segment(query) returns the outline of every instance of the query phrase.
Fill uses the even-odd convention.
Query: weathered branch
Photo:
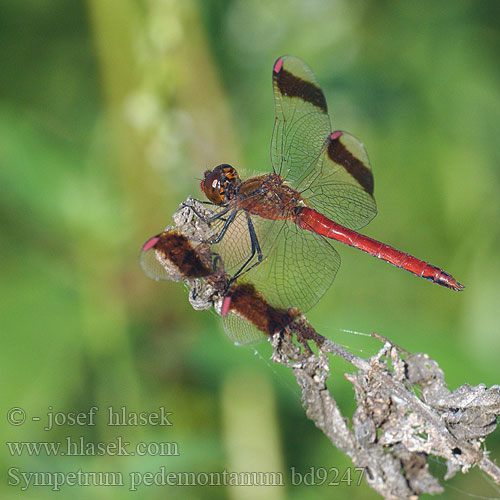
[[[488,389],[483,384],[473,387],[465,384],[451,393],[446,387],[443,373],[436,362],[426,354],[411,354],[384,338],[373,334],[384,343],[378,353],[367,359],[360,358],[316,332],[298,311],[290,309],[284,317],[289,318],[288,324],[272,335],[273,354],[272,359],[291,368],[302,391],[302,399],[306,414],[337,448],[349,456],[357,467],[364,467],[368,484],[382,496],[389,499],[415,498],[424,493],[435,494],[443,491],[442,485],[429,473],[428,460],[431,455],[445,458],[447,465],[445,479],[449,479],[458,471],[465,473],[475,464],[500,485],[500,469],[489,457],[484,445],[485,438],[496,429],[496,418],[500,413],[500,386],[494,386]],[[184,235],[191,243],[201,261],[210,271],[203,279],[187,277],[178,272],[175,279],[184,279],[190,289],[189,299],[195,309],[206,309],[212,306],[220,313],[224,298],[228,293],[228,279],[218,258],[216,268],[211,268],[213,260],[208,244],[199,242],[214,238],[211,229],[193,215],[192,211],[184,206],[174,215],[175,227],[167,229]],[[340,356],[356,368],[358,372],[344,375],[353,386],[358,406],[348,423],[326,385],[332,359],[330,355]],[[156,256],[164,267],[173,267],[163,251],[157,251]],[[199,214],[210,214],[203,206],[189,198],[186,203],[195,206]],[[317,354],[309,347],[310,341],[317,345]],[[241,319],[245,312],[235,311]]]

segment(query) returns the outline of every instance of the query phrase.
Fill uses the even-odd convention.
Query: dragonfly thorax
[[[223,205],[233,198],[238,186],[242,183],[235,168],[227,164],[221,164],[214,168],[212,171],[208,170],[204,172],[204,178],[201,183],[201,188],[209,200],[210,201],[218,205]]]

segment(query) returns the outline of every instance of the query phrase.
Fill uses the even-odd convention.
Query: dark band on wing
[[[312,83],[298,77],[280,67],[278,72],[274,72],[273,76],[278,88],[283,95],[289,97],[298,97],[308,102],[321,109],[325,113],[327,113],[327,102],[321,89]]]
[[[178,268],[180,273],[187,278],[196,278],[206,276],[212,273],[210,268],[203,264],[198,254],[193,248],[188,239],[182,235],[171,231],[168,231],[161,234],[154,248],[163,254],[166,259]]]
[[[293,316],[287,311],[273,308],[265,300],[255,289],[253,285],[249,284],[239,284],[233,288],[230,292],[231,299],[230,310],[253,324],[256,328],[270,336],[287,326],[293,320]]]
[[[328,146],[328,155],[331,160],[345,168],[356,180],[368,194],[373,195],[374,187],[374,182],[372,172],[363,162],[351,154],[351,152],[344,146],[340,140],[340,136],[334,137],[334,134],[331,134]]]

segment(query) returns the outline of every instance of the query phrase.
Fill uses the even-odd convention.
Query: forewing
[[[373,178],[370,163],[362,143],[350,134],[337,132],[330,134],[331,129],[325,97],[312,70],[300,59],[290,56],[278,58],[273,68],[273,81],[275,108],[275,123],[271,146],[271,156],[274,170],[279,173],[298,190],[302,193],[312,207],[341,224],[353,229],[362,228],[376,215],[376,205],[373,196]]]
[[[353,136],[347,133],[338,131],[331,134],[326,141],[326,145],[314,168],[301,180],[299,188],[302,195],[310,206],[330,219],[351,229],[358,229],[370,222],[377,213],[375,200],[373,196],[374,184],[371,166],[363,144]]]
[[[275,121],[271,145],[271,159],[274,171],[281,174],[283,178],[293,184],[306,174],[318,158],[324,148],[325,140],[331,130],[330,121],[328,117],[326,100],[314,74],[307,64],[295,57],[286,56],[278,59],[275,63],[273,69],[273,82],[275,113]]]

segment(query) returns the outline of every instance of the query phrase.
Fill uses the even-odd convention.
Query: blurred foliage
[[[215,313],[192,311],[179,284],[149,282],[138,266],[137,256],[141,243],[171,222],[170,215],[187,195],[200,196],[197,180],[206,168],[227,161],[252,174],[269,170],[269,144],[273,121],[271,66],[278,55],[293,54],[306,60],[316,72],[326,94],[335,128],[347,130],[364,140],[374,166],[379,214],[366,233],[442,266],[468,286],[461,295],[432,285],[347,248],[338,248],[344,261],[334,287],[308,317],[320,332],[367,355],[378,347],[372,340],[343,331],[379,332],[411,351],[427,352],[439,362],[452,389],[463,383],[498,384],[500,247],[499,100],[499,1],[458,0],[409,2],[328,0],[292,1],[96,0],[72,1],[6,0],[0,4],[0,174],[2,346],[2,416],[15,405],[26,409],[28,420],[23,426],[12,426],[2,419],[2,435],[9,441],[55,441],[82,436],[91,441],[177,441],[181,456],[13,457],[4,446],[2,471],[16,466],[22,471],[158,471],[162,465],[169,471],[284,471],[287,487],[258,488],[259,496],[270,498],[376,497],[366,486],[290,486],[289,467],[306,472],[311,466],[344,469],[350,464],[302,414],[299,395],[288,373],[268,362],[269,346],[258,347],[262,354],[233,346],[225,337]],[[142,486],[135,498],[254,498],[255,492],[244,488]],[[107,406],[151,412],[161,406],[172,412],[173,427],[110,427],[104,424]],[[48,432],[30,418],[53,411],[86,411],[93,405],[100,407],[98,426],[61,426]],[[442,498],[489,496],[495,491],[482,474],[474,473],[451,480]],[[127,487],[72,487],[63,496],[77,498],[125,498]],[[349,368],[335,361],[330,388],[344,409],[353,409],[353,393],[340,374]],[[26,493],[2,480],[2,498],[46,498],[53,494],[49,487],[31,487]],[[499,432],[487,442],[493,458],[500,456]],[[435,463],[438,474],[444,474],[444,463]]]

